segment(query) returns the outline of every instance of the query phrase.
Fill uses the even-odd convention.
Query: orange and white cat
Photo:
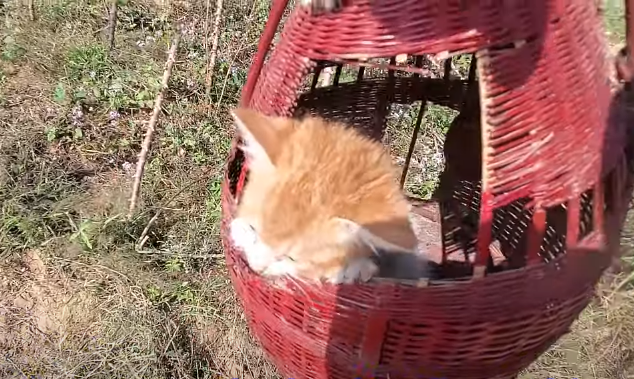
[[[238,108],[232,112],[249,166],[249,175],[237,209],[237,214],[230,227],[234,245],[243,250],[247,262],[254,271],[266,276],[286,275],[312,281],[323,281],[335,284],[369,280],[379,273],[378,255],[388,255],[392,252],[409,255],[417,253],[417,241],[409,220],[410,205],[398,186],[391,160],[380,144],[343,125],[312,117],[297,119],[270,117],[246,108]],[[424,260],[416,260],[421,266],[414,271],[424,276],[425,264]]]

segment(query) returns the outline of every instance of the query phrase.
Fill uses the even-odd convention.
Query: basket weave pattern
[[[343,286],[312,286],[288,280],[283,286],[273,285],[252,272],[228,238],[228,228],[248,172],[241,152],[234,147],[229,158],[223,191],[223,243],[233,284],[241,300],[251,329],[284,377],[346,379],[356,377],[490,379],[513,378],[562,336],[591,299],[594,286],[617,252],[619,230],[630,184],[624,153],[625,129],[617,117],[609,85],[610,71],[594,0],[487,1],[350,0],[340,12],[315,17],[297,8],[286,22],[282,36],[260,73],[259,66],[283,9],[284,1],[276,2],[243,96],[244,104],[270,115],[292,116],[310,112],[347,123],[381,139],[391,104],[409,104],[422,100],[460,110],[474,87],[481,111],[474,116],[481,125],[481,139],[463,143],[482,143],[481,163],[466,173],[442,179],[439,194],[443,216],[463,212],[478,225],[466,240],[443,229],[445,255],[457,244],[476,255],[474,274],[488,261],[490,241],[497,238],[507,249],[507,259],[517,255],[522,268],[463,280],[443,280],[421,287],[382,282]],[[401,69],[419,76],[396,76],[392,70],[381,76],[298,93],[313,70],[321,70],[323,62],[352,63],[357,59],[391,57],[403,53],[416,56],[445,53],[476,53],[478,82],[473,88],[465,80],[428,78],[422,68],[410,65]]]

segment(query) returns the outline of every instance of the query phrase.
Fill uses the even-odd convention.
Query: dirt
[[[411,197],[412,209],[410,217],[414,231],[419,241],[419,246],[426,259],[436,264],[441,264],[443,260],[443,239],[441,227],[441,216],[438,203],[434,201],[425,201]],[[445,256],[446,263],[440,272],[441,277],[446,278],[458,278],[472,274],[472,265],[474,262],[475,254],[469,254],[467,262],[467,257],[463,250],[458,248]],[[499,241],[494,240],[489,248],[494,267],[503,268],[506,262],[506,257],[502,254]]]
[[[85,325],[91,313],[87,311],[89,302],[85,293],[76,289],[54,272],[50,272],[36,250],[31,250],[25,253],[19,265],[0,267],[0,291],[3,295],[0,301],[0,350],[11,353],[15,357],[20,357],[20,352],[29,352],[28,356],[37,357],[32,351],[42,348],[44,344],[52,342],[62,345],[66,335],[70,333],[80,325]]]
[[[442,237],[441,228],[439,223],[440,217],[437,204],[429,202],[420,202],[414,204],[410,217],[414,231],[419,241],[419,246],[428,260],[438,263],[442,262]]]

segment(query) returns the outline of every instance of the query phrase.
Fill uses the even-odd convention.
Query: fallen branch
[[[157,121],[162,108],[162,102],[167,88],[173,65],[176,59],[176,55],[182,31],[178,28],[168,54],[168,58],[166,63],[162,81],[161,89],[157,95],[155,101],[152,115],[148,125],[141,151],[139,154],[136,170],[135,178],[132,191],[128,216],[129,219],[134,212],[140,192],[141,183],[147,156],[151,143]]]
[[[212,35],[212,45],[211,50],[209,53],[209,58],[205,82],[206,88],[206,97],[209,98],[210,93],[213,79],[213,75],[216,61],[219,42],[220,32],[220,26],[221,18],[223,7],[223,0],[216,0],[216,6]]]
[[[115,34],[117,19],[118,4],[118,0],[111,0],[109,12],[108,27],[107,25],[108,33],[108,37],[109,51],[111,51],[114,47]]]

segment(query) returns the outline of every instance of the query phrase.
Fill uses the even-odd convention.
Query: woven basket
[[[374,138],[382,138],[392,104],[435,103],[461,111],[450,127],[445,146],[446,167],[435,195],[441,239],[438,263],[443,279],[405,284],[378,280],[366,284],[333,286],[312,286],[289,281],[282,287],[270,283],[251,271],[239,250],[232,247],[227,230],[249,173],[240,150],[234,147],[229,158],[223,190],[223,243],[233,284],[242,302],[250,328],[284,378],[416,378],[489,379],[514,377],[561,337],[592,298],[595,284],[618,252],[618,238],[632,186],[625,146],[626,132],[620,88],[611,88],[613,76],[594,0],[489,1],[351,0],[338,12],[313,17],[303,8],[295,9],[286,22],[280,40],[263,64],[287,3],[281,0],[275,2],[243,93],[242,103],[270,115],[292,116],[310,112],[357,126]],[[447,58],[459,54],[474,54],[469,78],[435,77],[421,63],[431,54]],[[497,240],[508,264],[502,271],[491,266],[491,243]],[[316,88],[318,74],[328,65],[336,67],[334,86]],[[342,67],[360,67],[357,80],[339,84]],[[461,279],[451,272],[457,251],[466,256]],[[397,65],[394,56],[407,53],[411,64]],[[628,58],[621,57],[622,76],[627,76]],[[415,140],[420,127],[418,123],[412,132]]]

